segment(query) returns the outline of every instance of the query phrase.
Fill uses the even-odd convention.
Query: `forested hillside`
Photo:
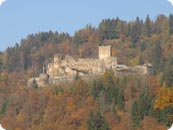
[[[67,33],[60,33],[51,31],[28,35],[26,39],[23,39],[13,47],[9,47],[6,51],[0,53],[0,123],[8,130],[68,130],[123,130],[127,129],[138,130],[166,130],[169,125],[173,122],[173,14],[168,17],[160,14],[155,20],[151,20],[148,15],[144,21],[137,17],[134,21],[124,21],[118,18],[114,19],[105,19],[101,21],[98,27],[92,27],[92,25],[86,25],[86,27],[75,32],[74,36],[71,36]],[[67,54],[77,58],[97,57],[99,45],[112,45],[112,55],[118,57],[118,63],[126,64],[130,66],[147,63],[152,63],[155,69],[155,75],[150,76],[134,75],[130,75],[119,77],[115,77],[112,71],[108,70],[102,75],[91,81],[87,82],[80,79],[75,81],[70,84],[66,84],[50,86],[43,88],[27,88],[26,83],[29,78],[39,75],[42,71],[43,64],[48,64],[55,53]]]

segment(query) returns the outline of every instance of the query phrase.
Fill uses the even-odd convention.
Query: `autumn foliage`
[[[100,22],[98,27],[94,27],[90,24],[74,33],[74,36],[70,36],[68,33],[48,32],[41,32],[29,35],[19,43],[16,43],[15,46],[7,48],[4,52],[0,52],[0,123],[8,130],[93,130],[118,130],[133,129],[142,130],[150,126],[153,130],[166,128],[165,125],[170,125],[173,121],[173,66],[172,68],[173,60],[173,14],[168,17],[160,14],[155,20],[151,20],[148,15],[144,21],[138,17],[133,21],[125,21],[118,18],[114,19],[105,19]],[[70,55],[76,58],[98,58],[98,45],[112,45],[112,56],[117,56],[119,64],[125,64],[132,67],[139,64],[149,63],[153,64],[155,71],[155,75],[136,75],[136,74],[120,76],[115,76],[114,71],[108,69],[105,73],[87,81],[80,79],[73,82],[57,85],[48,85],[44,88],[26,88],[27,80],[38,75],[43,72],[43,64],[51,63],[53,55],[57,53],[65,55]]]
[[[170,106],[173,107],[173,88],[172,87],[168,88],[167,88],[164,86],[163,86],[158,93],[156,101],[154,107],[154,109],[160,109],[160,110]]]

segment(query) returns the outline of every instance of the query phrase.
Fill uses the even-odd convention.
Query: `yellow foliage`
[[[173,106],[173,87],[168,88],[164,85],[160,90],[158,93],[157,98],[154,105],[154,109],[157,110],[157,109],[161,110],[167,107],[172,106]]]

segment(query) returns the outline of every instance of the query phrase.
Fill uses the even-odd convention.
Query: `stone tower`
[[[111,56],[111,46],[99,46],[99,59],[102,59],[100,60],[105,59],[112,57]]]

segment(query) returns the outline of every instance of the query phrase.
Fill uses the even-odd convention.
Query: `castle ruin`
[[[62,76],[81,76],[87,74],[92,74],[101,73],[105,72],[106,69],[115,69],[117,64],[117,58],[111,56],[111,47],[109,46],[99,46],[99,52],[98,59],[92,58],[84,58],[74,59],[73,57],[66,55],[64,56],[60,54],[56,54],[55,53],[53,62],[48,64],[47,70],[47,74],[51,77]]]
[[[63,81],[71,81],[75,79],[75,78],[79,76],[81,77],[85,77],[89,76],[90,77],[94,75],[98,75],[103,73],[108,69],[112,69],[115,73],[117,76],[127,74],[132,74],[136,73],[145,75],[149,75],[154,74],[154,70],[152,65],[148,63],[148,64],[133,66],[135,67],[130,67],[126,65],[122,65],[117,63],[117,57],[112,57],[111,52],[111,46],[99,46],[98,49],[99,49],[98,58],[82,58],[76,59],[68,55],[56,54],[55,54],[52,62],[47,65],[47,70],[46,74],[42,74],[38,77],[33,78],[28,81],[28,86],[32,86],[30,84],[34,81],[36,80],[38,84],[38,87],[43,87],[47,83],[52,84],[56,84]]]

